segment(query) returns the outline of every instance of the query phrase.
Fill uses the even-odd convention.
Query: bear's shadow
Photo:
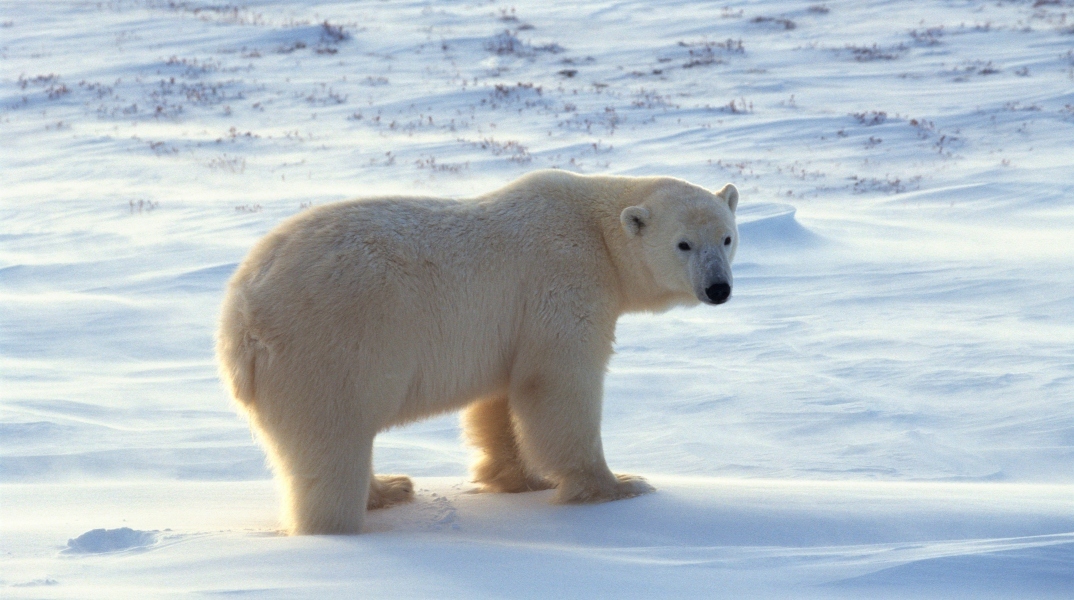
[[[476,493],[476,485],[449,478],[416,478],[414,501],[368,513],[364,533],[378,535],[443,535],[508,543],[572,543],[592,547],[638,547],[788,546],[878,542],[873,513],[851,514],[819,510],[815,502],[790,502],[783,492],[769,494],[723,482],[689,485],[657,478],[655,492],[634,498],[605,503],[582,505],[552,505],[552,490],[514,494]]]

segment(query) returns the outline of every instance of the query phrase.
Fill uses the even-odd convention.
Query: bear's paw
[[[402,475],[375,475],[371,481],[367,506],[369,510],[385,508],[398,504],[411,501],[414,496],[414,487],[410,478]]]
[[[655,488],[642,477],[628,474],[615,474],[611,481],[565,482],[558,487],[554,502],[566,504],[581,503],[599,503],[635,497],[655,491]]]

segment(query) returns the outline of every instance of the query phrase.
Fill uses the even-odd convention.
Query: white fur
[[[605,464],[600,437],[602,385],[618,316],[627,311],[661,311],[677,304],[697,304],[713,276],[730,279],[730,264],[737,241],[733,211],[739,195],[730,184],[715,194],[677,179],[573,175],[562,171],[539,171],[494,192],[471,200],[402,197],[353,200],[314,208],[285,221],[255,246],[229,283],[217,342],[221,371],[267,449],[275,471],[286,489],[286,523],[292,533],[358,533],[366,510],[410,499],[413,486],[405,476],[371,476],[373,436],[386,428],[467,406],[463,423],[469,440],[483,452],[473,474],[485,490],[510,492],[556,487],[556,502],[595,502],[635,496],[653,489],[639,477],[613,474]],[[676,246],[687,238],[694,250],[685,253]]]

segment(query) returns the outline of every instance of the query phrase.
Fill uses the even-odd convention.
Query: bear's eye
[[[682,241],[677,246],[679,250],[684,251],[689,251],[691,250],[691,246],[688,242]]]
[[[725,238],[724,243],[725,246],[729,246],[731,244],[732,240],[730,236],[729,236]]]

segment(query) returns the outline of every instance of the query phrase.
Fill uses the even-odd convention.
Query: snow
[[[146,547],[156,543],[157,537],[156,532],[137,531],[127,527],[115,529],[94,529],[68,541],[66,553],[102,553]]]
[[[5,598],[99,598],[239,594],[256,597],[565,597],[1070,598],[1074,593],[1074,96],[1074,2],[1046,2],[697,2],[257,2],[244,5],[122,1],[0,4],[0,189],[0,587]],[[599,506],[553,507],[546,494],[474,495],[455,416],[436,418],[378,436],[377,471],[415,475],[416,502],[371,514],[368,534],[355,537],[283,537],[277,532],[278,495],[258,447],[217,380],[211,342],[224,282],[254,241],[282,219],[312,205],[359,195],[410,193],[467,196],[487,191],[531,170],[550,166],[588,173],[671,174],[715,189],[730,180],[742,191],[734,297],[727,305],[623,317],[605,388],[604,447],[613,470],[645,474],[659,489],[654,495]]]

